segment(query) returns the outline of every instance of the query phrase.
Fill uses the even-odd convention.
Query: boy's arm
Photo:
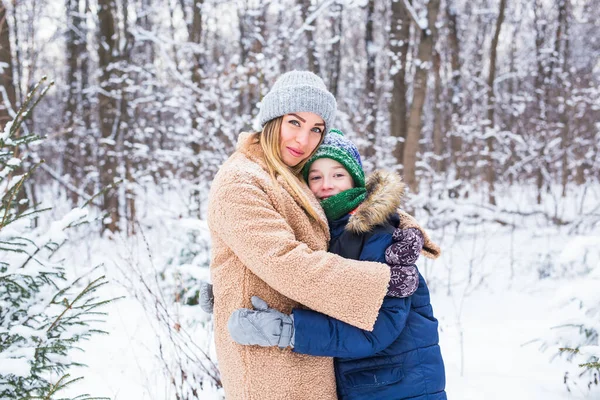
[[[293,309],[294,329],[294,352],[318,356],[343,357],[357,358],[371,356],[385,349],[395,341],[405,327],[411,304],[411,298],[394,298],[386,297],[375,324],[373,331],[362,330],[345,323],[312,310],[298,309]]]
[[[351,326],[345,323],[310,310],[294,309],[295,340],[294,351],[300,353],[321,356],[346,357],[356,358],[370,356],[388,347],[400,334],[405,325],[410,310],[411,302],[410,298],[394,299],[388,297],[384,301],[372,332],[365,331]],[[386,262],[385,249],[398,249],[400,243],[412,244],[413,237],[398,238],[386,231],[378,231],[368,235],[358,259],[366,261]],[[413,294],[418,285],[418,275],[416,275],[414,287],[408,293]],[[405,266],[415,268],[411,264]],[[418,257],[419,248],[416,252]]]

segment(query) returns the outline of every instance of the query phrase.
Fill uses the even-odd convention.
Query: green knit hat
[[[355,187],[365,187],[365,177],[360,155],[355,145],[348,139],[344,135],[340,130],[335,129],[331,129],[324,138],[323,142],[312,157],[306,164],[303,169],[304,180],[308,181],[308,176],[311,165],[318,159],[323,158],[333,159],[343,165],[353,179]]]

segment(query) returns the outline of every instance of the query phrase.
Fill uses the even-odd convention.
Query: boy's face
[[[327,198],[354,187],[353,179],[345,168],[338,162],[334,160],[326,158],[320,158],[311,165],[308,176],[308,183],[311,190],[319,200],[323,200]]]

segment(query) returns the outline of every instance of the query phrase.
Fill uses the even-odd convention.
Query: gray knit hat
[[[337,104],[335,98],[327,89],[322,79],[313,73],[308,71],[290,71],[280,76],[276,81],[268,94],[262,99],[260,109],[259,120],[262,127],[269,121],[275,118],[294,112],[312,112],[322,117],[325,123],[326,131],[329,131],[334,121],[337,108]]]

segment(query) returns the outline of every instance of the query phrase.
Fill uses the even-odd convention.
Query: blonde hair
[[[295,194],[300,200],[302,206],[308,214],[316,220],[319,220],[319,216],[299,184],[299,181],[303,181],[301,172],[304,166],[307,162],[314,154],[323,141],[325,135],[324,132],[319,143],[307,158],[294,167],[287,166],[282,160],[280,145],[281,129],[283,117],[278,117],[266,123],[261,131],[258,135],[258,139],[265,156],[265,160],[268,171],[275,183],[277,175],[281,176]]]

